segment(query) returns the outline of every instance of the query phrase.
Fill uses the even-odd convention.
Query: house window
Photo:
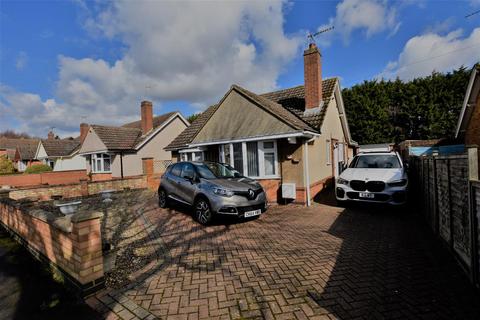
[[[276,141],[253,141],[251,142],[246,142],[226,144],[219,146],[220,161],[229,164],[242,174],[254,178],[278,178],[278,161]]]
[[[330,140],[326,140],[326,164],[329,165],[331,164],[331,144]]]
[[[111,157],[109,154],[105,154],[101,153],[103,154],[92,154],[91,159],[91,169],[93,173],[107,173],[111,172]]]
[[[181,160],[184,161],[202,161],[204,160],[204,156],[203,151],[186,151],[181,153]]]

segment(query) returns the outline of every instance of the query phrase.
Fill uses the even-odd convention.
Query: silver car
[[[179,162],[169,166],[162,177],[158,191],[160,207],[164,208],[168,206],[170,201],[176,201],[193,207],[195,217],[200,223],[205,225],[209,223],[215,214],[229,215],[244,218],[259,216],[267,210],[267,202],[265,192],[258,182],[240,174],[230,166],[214,162]]]

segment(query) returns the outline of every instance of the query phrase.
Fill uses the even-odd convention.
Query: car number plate
[[[359,197],[361,198],[365,198],[372,199],[374,198],[374,194],[370,193],[359,193]]]
[[[249,211],[245,212],[244,216],[247,217],[249,217],[256,216],[261,214],[261,210],[259,209],[251,211]]]

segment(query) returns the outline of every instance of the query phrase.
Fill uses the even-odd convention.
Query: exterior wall
[[[297,188],[304,187],[304,157],[303,151],[304,146],[300,141],[295,144],[289,144],[286,139],[282,139],[277,141],[278,145],[279,160],[282,180],[282,183],[295,183]]]
[[[344,156],[347,160],[347,147],[345,134],[344,134],[337,107],[337,103],[335,99],[332,99],[329,103],[321,131],[321,136],[308,145],[310,181],[311,184],[327,179],[333,176],[333,151],[330,155],[330,164],[327,163],[327,157],[326,153],[327,147],[327,140],[334,140],[345,144],[345,152]],[[311,196],[313,197],[316,195],[311,192]]]
[[[236,139],[234,138],[255,137],[264,136],[282,133],[287,133],[296,131],[292,128],[254,104],[235,91],[230,91],[217,110],[201,130],[193,141],[193,143]]]
[[[54,184],[64,184],[79,183],[81,179],[86,179],[88,178],[87,174],[85,170],[78,170],[74,171],[48,172],[36,174],[28,174],[6,175],[0,176],[0,186],[22,187],[27,186],[33,186],[47,184],[51,185]]]
[[[480,146],[480,94],[479,94],[476,101],[476,106],[475,106],[469,123],[467,127],[467,129],[465,133],[465,144],[468,145],[475,145]]]
[[[54,167],[53,171],[58,171],[79,170],[86,170],[86,158],[77,154],[72,157],[58,158],[55,161]]]
[[[54,218],[46,212],[39,214],[37,209],[30,212],[28,208],[22,207],[10,199],[1,199],[0,204],[0,223],[21,243],[40,260],[47,263],[69,283],[74,285],[84,296],[104,286],[103,258],[101,238],[100,219],[103,213],[94,213],[79,219],[72,217],[71,222],[67,222],[65,218]]]
[[[279,202],[280,197],[281,193],[281,180],[279,179],[260,179],[262,180],[258,180],[264,189],[266,194],[267,200],[270,203],[275,203]]]
[[[164,128],[154,137],[139,150],[134,154],[123,154],[123,171],[124,177],[140,175],[143,174],[142,163],[142,158],[152,157],[154,161],[163,160],[168,160],[172,159],[172,154],[170,151],[166,151],[163,149],[187,127],[183,121],[177,117]],[[112,162],[112,177],[121,177],[120,155],[116,154]]]

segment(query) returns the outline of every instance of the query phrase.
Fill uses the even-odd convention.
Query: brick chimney
[[[142,134],[144,135],[150,131],[153,127],[153,107],[152,102],[148,101],[142,101],[141,104],[141,122]]]
[[[321,55],[317,47],[314,43],[310,43],[308,49],[304,51],[304,73],[305,95],[305,106],[306,110],[319,107],[321,106],[322,98],[322,76]]]
[[[89,125],[86,123],[81,123],[80,126],[80,142],[83,143],[87,135],[89,129]]]
[[[53,131],[51,129],[48,133],[47,139],[50,140],[51,140],[55,139],[55,135]]]

